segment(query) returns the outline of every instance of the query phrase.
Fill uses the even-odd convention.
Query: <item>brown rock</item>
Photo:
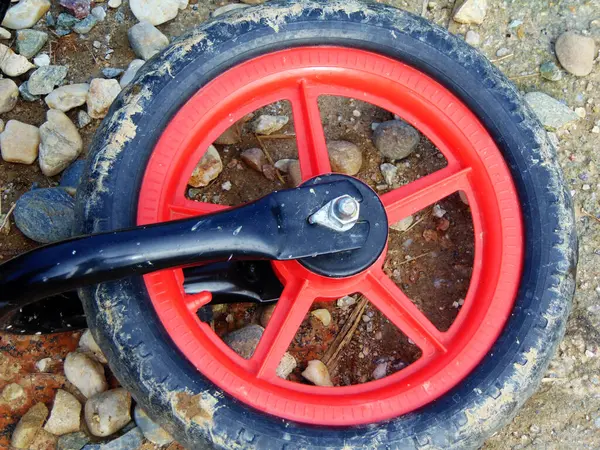
[[[223,166],[221,158],[215,147],[211,145],[194,170],[188,184],[194,187],[198,188],[206,186],[212,181],[219,176],[223,169]]]
[[[295,160],[295,161],[289,163],[288,168],[288,183],[293,187],[299,186],[302,182],[302,178],[299,161]]]
[[[275,181],[277,178],[277,172],[274,166],[267,164],[262,167],[262,172],[267,179],[271,181]]]
[[[245,120],[243,119],[237,122],[223,133],[214,143],[220,145],[232,145],[240,143],[242,139],[241,140],[242,131]]]
[[[330,160],[333,172],[354,176],[359,172],[362,165],[362,153],[358,147],[354,144],[346,141],[329,141],[327,145]]]
[[[37,403],[20,419],[12,435],[11,442],[11,446],[19,449],[28,448],[32,443],[36,435],[41,429],[48,415],[48,409],[44,403]]]
[[[55,435],[41,428],[36,434],[32,442],[29,447],[29,450],[52,450],[56,449],[58,440],[58,436]]]
[[[262,167],[268,163],[263,151],[259,148],[251,148],[246,150],[241,153],[241,158],[244,163],[248,166],[254,170],[259,172],[263,172]]]

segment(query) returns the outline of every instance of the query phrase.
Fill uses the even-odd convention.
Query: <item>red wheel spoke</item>
[[[228,206],[221,205],[204,202],[200,202],[186,199],[170,204],[169,208],[171,212],[171,220],[193,217],[218,212],[228,208]]]
[[[438,352],[446,352],[441,333],[414,304],[381,269],[374,269],[369,272],[370,287],[368,291],[364,293],[374,306],[383,314],[423,351],[423,356],[428,356]]]
[[[302,80],[299,85],[297,97],[291,99],[301,172],[303,180],[322,174],[331,172],[331,168],[322,121],[317,101],[318,95],[316,89],[311,87],[306,80]]]
[[[270,379],[276,377],[276,370],[284,354],[288,348],[310,308],[315,296],[308,290],[306,281],[298,281],[286,285],[268,325],[253,355],[252,360],[255,364],[257,376],[264,379]]]
[[[386,209],[389,223],[393,224],[460,190],[465,190],[470,189],[468,180],[468,176],[471,171],[470,167],[457,171],[448,167],[380,196]]]

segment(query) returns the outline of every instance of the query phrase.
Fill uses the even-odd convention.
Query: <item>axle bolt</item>
[[[333,212],[339,219],[344,220],[349,220],[354,219],[357,214],[358,214],[359,208],[358,202],[352,197],[348,196],[345,196],[338,198],[334,205]]]

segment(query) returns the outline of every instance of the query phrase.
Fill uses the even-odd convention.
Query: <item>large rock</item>
[[[48,408],[42,403],[37,403],[20,419],[11,437],[11,446],[18,449],[28,449],[34,439],[36,434],[40,431],[48,415]]]
[[[34,26],[46,13],[50,8],[51,4],[49,0],[22,0],[17,4],[9,9],[1,25],[7,28],[16,30],[30,28]]]
[[[122,76],[119,82],[121,87],[123,88],[129,84],[135,77],[140,68],[146,63],[143,59],[135,59],[130,63],[125,71]]]
[[[533,110],[543,125],[549,129],[558,129],[578,120],[579,116],[567,106],[547,94],[540,92],[530,92],[525,95],[525,100]]]
[[[38,156],[38,151],[40,140],[39,130],[37,127],[14,120],[9,120],[5,127],[4,131],[0,135],[0,145],[2,157],[5,161],[9,162],[25,164],[32,164]]]
[[[453,14],[454,21],[465,24],[482,24],[487,11],[487,0],[460,0],[455,7]]]
[[[77,158],[83,149],[83,142],[77,128],[66,115],[61,111],[52,109],[47,112],[47,121],[40,128],[40,134],[39,161],[43,174],[47,176],[53,176],[63,171],[73,161]]]
[[[197,188],[207,186],[212,181],[217,178],[223,169],[222,161],[218,152],[215,147],[211,145],[194,170],[188,183],[191,186]]]
[[[41,67],[32,73],[28,81],[28,89],[31,94],[36,95],[44,95],[49,94],[53,91],[54,87],[62,83],[67,74],[67,66],[62,66],[50,65]]]
[[[108,389],[108,385],[106,379],[103,365],[91,357],[81,352],[72,352],[67,355],[64,362],[64,371],[67,378],[85,397],[89,398],[97,394],[102,393]]]
[[[60,436],[68,433],[72,433],[78,431],[80,426],[81,405],[75,396],[59,388],[56,393],[53,406],[48,420],[44,427],[45,430],[55,435]]]
[[[595,44],[594,39],[590,37],[580,35],[573,32],[565,32],[557,40],[555,46],[555,51],[558,59],[563,68],[574,75],[579,76],[585,76],[591,73],[596,55]]]
[[[412,153],[420,141],[420,133],[414,128],[408,124],[400,120],[394,120],[381,123],[373,133],[373,142],[375,146],[384,157],[393,160],[400,160],[405,158]]]
[[[88,115],[95,119],[101,119],[105,117],[112,103],[121,91],[121,88],[118,81],[113,79],[108,80],[104,79],[93,79],[90,84],[87,100]]]
[[[131,410],[131,396],[123,387],[98,394],[88,399],[85,406],[85,417],[86,423],[90,431],[94,436],[105,437],[110,435],[120,430],[131,421],[130,408]]]
[[[36,67],[28,61],[28,59],[21,55],[17,55],[12,49],[3,44],[0,44],[0,70],[6,75],[10,77],[16,77],[22,75],[31,69]]]
[[[0,114],[8,112],[12,110],[15,106],[17,102],[19,96],[19,92],[18,87],[15,82],[9,79],[0,79]]]
[[[345,141],[329,141],[327,145],[332,171],[335,172],[353,176],[359,172],[361,168],[363,160],[361,151],[355,144]]]
[[[29,190],[17,200],[14,212],[15,225],[27,237],[39,243],[50,243],[70,238],[72,235],[74,223],[74,199],[63,189],[55,188]]]
[[[85,83],[75,84],[62,86],[56,89],[46,96],[45,101],[50,108],[66,112],[74,108],[82,105],[86,103],[88,93],[89,89],[89,85]]]
[[[154,25],[159,25],[175,18],[179,11],[179,0],[130,0],[129,4],[132,11],[136,18],[141,22],[146,21]]]
[[[19,54],[27,58],[32,58],[39,52],[46,43],[48,39],[48,34],[42,31],[27,29],[17,31],[17,41],[16,39],[17,50]]]
[[[165,446],[169,444],[173,441],[173,437],[159,425],[152,421],[141,407],[138,404],[134,409],[134,416],[135,422],[142,432],[145,438],[154,444],[161,446]]]
[[[143,21],[135,25],[129,29],[128,34],[129,41],[132,48],[138,57],[147,60],[149,59],[169,45],[169,39],[148,21]]]

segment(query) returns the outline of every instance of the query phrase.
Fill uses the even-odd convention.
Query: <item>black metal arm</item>
[[[370,227],[368,221],[359,221],[351,230],[341,233],[322,227],[309,224],[307,218],[325,204],[338,196],[349,194],[359,199],[363,196],[351,181],[345,180],[330,182],[276,192],[252,203],[216,214],[78,238],[46,246],[15,258],[0,266],[0,317],[13,310],[47,297],[73,290],[80,287],[147,273],[163,269],[208,261],[247,258],[258,259],[287,260],[334,253],[360,248],[366,242]]]

